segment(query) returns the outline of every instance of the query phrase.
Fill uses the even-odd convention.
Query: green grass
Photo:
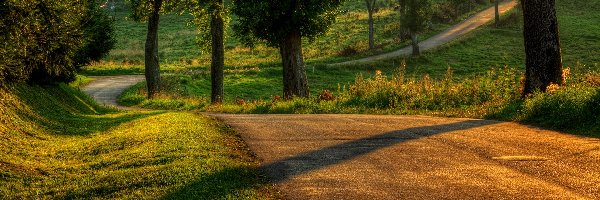
[[[377,22],[378,40],[382,47],[373,51],[366,51],[366,14],[360,1],[349,1],[342,9],[348,11],[341,15],[330,31],[312,43],[304,45],[304,51],[307,58],[307,71],[312,97],[285,102],[273,102],[282,90],[281,70],[276,50],[260,46],[253,50],[229,45],[225,87],[225,105],[210,106],[207,99],[210,93],[209,71],[206,65],[166,64],[168,71],[175,72],[163,78],[165,88],[156,100],[144,99],[144,83],[138,84],[124,93],[119,102],[127,105],[151,108],[192,110],[196,109],[217,112],[248,113],[363,113],[386,114],[422,114],[442,116],[483,118],[516,121],[582,134],[595,135],[598,129],[596,114],[585,111],[594,107],[597,96],[593,84],[587,86],[586,77],[595,77],[599,68],[600,58],[597,32],[600,32],[600,26],[595,22],[600,16],[596,10],[600,10],[600,2],[557,2],[564,65],[570,68],[573,75],[569,85],[552,94],[539,94],[525,101],[519,99],[520,76],[524,73],[524,54],[522,32],[522,19],[519,8],[503,16],[500,27],[486,26],[455,41],[425,53],[417,58],[400,58],[360,65],[339,67],[328,67],[327,63],[348,60],[388,51],[404,46],[406,42],[397,39],[394,35],[398,27],[396,23],[397,13],[388,8],[379,13]],[[379,70],[388,75],[394,74],[399,66],[403,66],[403,79],[413,84],[394,85],[380,81],[367,80]],[[338,98],[334,101],[322,101],[317,97],[324,90],[329,90]],[[366,95],[351,92],[352,88],[360,87],[364,83],[384,85],[364,87]],[[347,56],[337,55],[345,48],[358,49],[358,54]],[[566,126],[582,119],[588,119],[581,128]],[[424,35],[432,34],[446,28],[449,24],[437,24],[436,29]],[[425,82],[440,90],[427,90],[419,89]],[[510,74],[499,77],[490,75],[507,69]],[[446,76],[449,67],[452,71],[451,81]],[[90,69],[98,69],[101,73],[104,68],[91,65]],[[574,112],[565,112],[573,107]],[[511,84],[497,84],[504,81]],[[112,70],[103,70],[108,74]],[[454,84],[450,88],[446,83]]]
[[[0,92],[0,177],[0,199],[133,199],[179,199],[183,198],[198,199],[267,199],[275,197],[272,189],[264,185],[265,181],[258,172],[258,164],[238,137],[229,128],[205,116],[189,112],[141,111],[122,112],[101,107],[92,102],[90,98],[74,88],[64,85],[45,87],[19,85]]]
[[[524,71],[525,63],[521,10],[517,9],[503,17],[502,26],[497,28],[492,25],[482,28],[459,39],[429,52],[418,58],[410,58],[406,60],[408,73],[422,74],[426,73],[438,77],[444,74],[445,69],[450,66],[458,77],[484,73],[491,68],[509,66]],[[600,13],[596,12],[600,7],[600,2],[596,1],[557,1],[556,9],[558,16],[564,67],[570,67],[574,74],[583,74],[587,72],[600,70],[600,38],[597,33],[600,32],[600,24],[596,22],[600,17]],[[384,67],[388,66],[393,67],[393,62],[386,61],[372,64]],[[402,58],[394,60],[397,64]]]
[[[372,75],[376,69],[389,74],[402,63],[406,63],[406,75],[410,77],[420,77],[426,74],[435,79],[441,79],[450,66],[457,80],[485,74],[490,69],[507,66],[517,69],[522,74],[524,70],[524,52],[521,26],[522,20],[518,9],[504,16],[500,27],[487,26],[448,44],[444,45],[417,58],[400,58],[356,66],[330,67],[323,64],[328,62],[348,59],[337,56],[335,52],[344,48],[344,42],[357,45],[363,44],[366,40],[364,30],[360,28],[364,25],[365,10],[361,10],[363,2],[349,1],[343,9],[353,10],[341,15],[331,31],[304,48],[304,52],[320,52],[322,57],[309,59],[307,69],[310,89],[313,96],[324,90],[334,91],[352,82],[357,74]],[[564,66],[570,67],[575,76],[599,70],[600,56],[600,43],[595,33],[600,32],[600,26],[593,20],[600,17],[596,10],[600,9],[599,2],[558,2],[557,6],[563,49]],[[238,57],[240,52],[227,52],[228,60],[236,60],[237,64],[230,62],[225,74],[225,100],[233,103],[240,98],[247,101],[272,99],[275,95],[281,95],[282,87],[281,68],[277,58],[260,61],[264,56],[259,52],[271,52],[271,55],[277,55],[276,51],[260,47],[254,57]],[[166,88],[165,97],[179,97],[205,99],[210,95],[209,71],[208,67],[188,68],[182,69],[173,69],[175,74],[164,79],[171,84]],[[134,93],[141,90],[144,85],[138,85],[122,97],[122,102],[132,105],[138,104],[149,105],[153,103],[139,99],[140,95]],[[385,9],[380,12],[381,19],[377,21],[379,26],[395,26],[396,13]],[[390,46],[401,45],[393,40],[393,35],[379,36],[379,41],[389,40]],[[365,56],[368,52],[357,56]],[[379,33],[385,35],[385,31]]]

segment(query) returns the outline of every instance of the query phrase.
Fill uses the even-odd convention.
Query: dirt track
[[[96,79],[85,86],[81,89],[94,98],[98,103],[119,108],[120,109],[128,110],[132,108],[120,106],[117,103],[117,99],[120,94],[127,89],[135,84],[144,80],[144,75],[120,75],[118,76],[113,76],[91,77]]]
[[[573,136],[512,123],[481,120],[440,118],[417,116],[330,115],[243,115],[211,114],[230,125],[240,133],[251,149],[263,161],[262,167],[287,199],[508,199],[600,199],[600,139]]]

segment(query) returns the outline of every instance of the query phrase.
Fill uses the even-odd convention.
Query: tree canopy
[[[327,31],[330,25],[334,23],[337,12],[337,8],[343,3],[343,0],[330,0],[326,1],[316,0],[234,0],[233,13],[239,17],[234,25],[237,35],[247,44],[253,44],[258,39],[264,41],[270,46],[275,47],[279,47],[280,43],[292,32],[299,32],[302,37],[311,39]]]
[[[81,26],[82,17],[85,11],[84,0],[7,0],[0,3],[0,59],[0,82],[21,82],[27,80],[37,82],[69,81],[74,78],[74,55],[83,43],[83,32]]]

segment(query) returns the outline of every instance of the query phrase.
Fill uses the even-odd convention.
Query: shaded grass
[[[183,197],[201,199],[264,199],[275,198],[272,190],[264,185],[265,181],[257,171],[258,164],[235,133],[225,126],[207,117],[189,112],[146,111],[122,112],[100,107],[79,91],[66,85],[47,87],[18,85],[8,89],[2,89],[0,96],[0,122],[0,199],[7,199],[71,199],[176,198]]]

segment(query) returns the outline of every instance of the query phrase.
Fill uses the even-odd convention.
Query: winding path
[[[88,84],[82,87],[82,90],[94,98],[98,103],[103,104],[108,106],[112,106],[124,110],[130,110],[133,108],[118,105],[117,100],[118,96],[122,94],[125,90],[138,83],[144,80],[144,75],[121,75],[117,76],[104,76],[90,77],[95,79]]]
[[[600,199],[600,140],[596,138],[580,137],[513,123],[470,119],[442,118],[418,116],[344,115],[238,115],[209,113],[209,115],[225,122],[235,129],[261,161],[261,168],[286,199],[514,199]],[[116,105],[116,98],[124,89],[142,80],[142,76],[118,76],[114,77],[99,77],[82,89],[99,101],[109,105]]]
[[[419,43],[420,48],[422,51],[426,51],[436,47],[438,47],[453,40],[474,30],[481,26],[486,24],[494,19],[495,15],[495,8],[491,7],[481,12],[458,24],[453,26],[441,33]],[[408,46],[399,50],[383,54],[377,55],[355,60],[332,64],[329,66],[337,66],[361,64],[393,58],[409,55],[412,53],[412,47]],[[500,13],[504,13],[514,8],[517,4],[517,0],[504,0],[499,6]]]
[[[423,116],[339,115],[238,115],[210,113],[209,115],[223,121],[236,130],[261,161],[261,167],[273,183],[287,199],[503,199],[600,199],[600,140],[596,138],[580,137],[513,123],[483,120],[427,117]],[[110,77],[98,77],[82,89],[101,103],[119,107],[115,100],[125,89],[143,80],[143,76],[114,76]]]

